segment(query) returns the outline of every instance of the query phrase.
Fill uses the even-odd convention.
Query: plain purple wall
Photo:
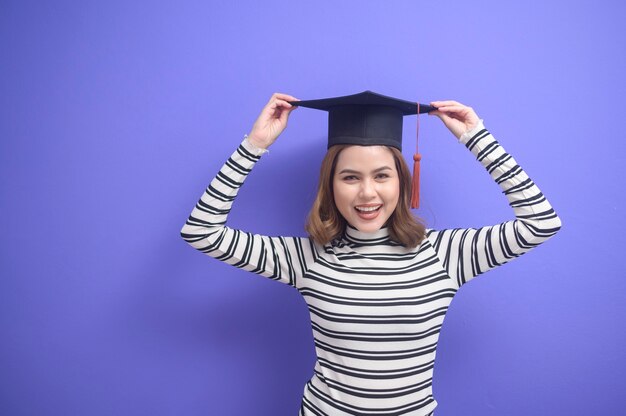
[[[222,264],[191,249],[179,237],[179,229],[212,176],[238,144],[273,91],[281,91],[306,99],[355,93],[367,89],[411,100],[455,99],[473,106],[492,132],[544,191],[562,218],[563,230],[544,246],[466,285],[456,296],[442,331],[434,378],[437,415],[618,415],[624,408],[625,336],[624,193],[626,36],[624,26],[626,6],[618,1],[548,1],[538,2],[466,1],[244,1],[73,1],[4,1],[0,2],[0,229],[0,415],[295,415],[315,358],[306,304],[294,289]],[[258,233],[304,235],[302,224],[312,198],[326,133],[325,115],[301,108],[291,118],[289,128],[251,175],[233,210],[229,225]],[[432,228],[482,226],[511,219],[512,213],[500,191],[467,150],[460,146],[435,117],[421,117],[423,207],[418,212]],[[405,123],[405,137],[414,137],[415,118]]]

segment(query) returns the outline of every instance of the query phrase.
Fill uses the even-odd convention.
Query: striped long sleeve
[[[455,280],[459,287],[474,277],[523,254],[555,235],[561,226],[561,221],[550,204],[540,190],[515,161],[483,126],[482,122],[473,131],[461,137],[461,141],[476,157],[502,190],[514,212],[515,219],[496,225],[479,228],[436,230],[429,231],[428,236],[449,276]]]
[[[232,204],[245,179],[263,152],[244,140],[223,166],[200,198],[181,231],[182,238],[196,249],[210,256],[234,266],[297,287],[297,278],[302,277],[315,256],[315,247],[308,238],[288,237],[271,237],[258,235],[230,228],[225,225]]]

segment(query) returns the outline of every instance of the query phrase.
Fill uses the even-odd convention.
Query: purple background
[[[624,410],[626,286],[624,259],[624,113],[626,46],[623,1],[470,2],[410,1],[314,1],[39,2],[6,0],[0,3],[0,224],[2,232],[0,267],[0,415],[296,415],[304,384],[312,374],[314,351],[306,306],[296,290],[203,257],[179,239],[179,230],[209,180],[246,134],[270,94],[280,90],[304,99],[350,94],[367,89],[412,100],[454,99],[472,105],[498,139],[536,181],[562,217],[564,229],[543,247],[466,285],[456,296],[442,330],[434,378],[437,415],[617,415]],[[257,233],[303,235],[303,221],[312,200],[326,133],[325,114],[300,108],[292,117],[288,129],[250,177],[233,210],[230,225]],[[432,228],[481,226],[504,221],[512,217],[504,197],[467,150],[460,146],[435,117],[421,117],[423,207],[418,212]],[[415,117],[405,123],[405,137],[414,137]]]

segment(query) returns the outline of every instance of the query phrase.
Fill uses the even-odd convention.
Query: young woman
[[[436,406],[431,387],[436,345],[445,314],[452,298],[461,285],[478,275],[521,255],[554,235],[560,229],[560,220],[538,188],[484,127],[482,122],[471,108],[453,101],[441,101],[430,103],[437,109],[428,113],[439,117],[446,126],[477,158],[503,190],[516,218],[498,225],[474,229],[431,230],[426,228],[410,214],[410,175],[400,152],[388,145],[331,144],[322,165],[318,194],[307,223],[308,238],[259,236],[226,227],[226,218],[239,188],[254,165],[285,128],[296,98],[285,94],[274,94],[254,124],[251,131],[213,180],[193,210],[180,234],[187,242],[204,253],[235,266],[293,286],[302,294],[309,308],[317,356],[313,376],[305,387],[299,415],[431,415]]]

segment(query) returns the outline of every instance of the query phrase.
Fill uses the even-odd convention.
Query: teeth
[[[374,211],[380,208],[380,204],[379,206],[367,207],[354,207],[358,210],[364,212],[369,212]]]

